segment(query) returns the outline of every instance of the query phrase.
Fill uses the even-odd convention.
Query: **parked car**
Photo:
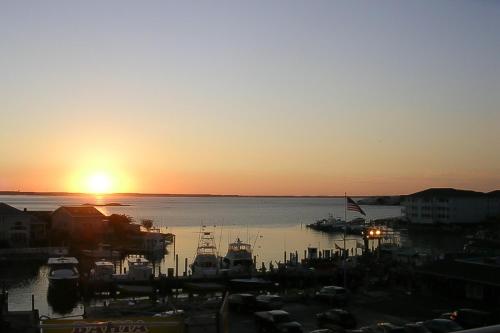
[[[492,325],[500,323],[500,318],[488,312],[472,309],[465,308],[463,309],[459,309],[450,313],[446,313],[441,316],[441,318],[450,319],[455,321],[461,326],[466,329],[474,328]]]
[[[347,289],[337,286],[324,286],[318,293],[317,291],[316,297],[320,300],[326,301],[331,304],[346,304],[348,300],[349,297]]]
[[[423,322],[423,325],[433,333],[445,333],[459,331],[463,329],[459,324],[452,320],[448,319],[437,318],[437,319],[428,320]]]
[[[405,331],[403,327],[398,326],[391,323],[386,323],[382,322],[384,323],[378,323],[375,325],[362,327],[360,330],[367,333],[405,333]]]
[[[228,296],[228,305],[230,310],[232,310],[240,312],[247,312],[252,311],[255,309],[256,303],[256,299],[255,295],[247,293],[241,293],[237,294],[232,294]]]
[[[331,309],[321,313],[316,314],[317,323],[319,327],[324,328],[329,328],[329,325],[337,325],[347,329],[352,329],[356,327],[356,320],[353,315],[349,312],[343,309],[339,309],[335,308],[336,309]]]
[[[256,306],[258,310],[277,310],[282,308],[283,306],[283,301],[281,297],[277,295],[260,295],[256,297]]]
[[[431,331],[427,328],[424,326],[422,322],[417,322],[419,323],[408,323],[404,325],[404,331],[407,333],[431,333]]]
[[[281,310],[273,310],[269,311],[263,311],[254,313],[258,333],[301,333],[303,332],[301,324],[295,321],[292,321],[288,312]]]

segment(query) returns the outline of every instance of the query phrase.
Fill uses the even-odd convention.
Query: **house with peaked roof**
[[[0,203],[0,246],[9,247],[29,247],[34,245],[46,237],[46,223],[42,221],[30,214],[25,210],[23,211],[4,203]]]
[[[52,213],[52,230],[65,234],[74,239],[89,240],[98,239],[104,235],[107,231],[107,220],[106,216],[93,206],[61,206]]]
[[[419,224],[471,224],[491,221],[500,218],[500,191],[495,191],[487,193],[449,188],[431,188],[404,197],[402,203],[404,207],[403,212],[410,223]]]

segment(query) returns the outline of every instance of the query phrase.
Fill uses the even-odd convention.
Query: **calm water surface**
[[[184,270],[184,257],[190,263],[194,259],[200,227],[206,225],[207,229],[214,232],[220,255],[225,255],[227,248],[227,244],[238,237],[254,245],[254,251],[259,267],[261,262],[282,261],[284,252],[298,251],[301,258],[307,246],[315,246],[324,249],[333,249],[336,242],[342,247],[342,235],[331,235],[306,229],[304,225],[331,214],[340,217],[344,216],[344,198],[238,198],[216,197],[189,198],[177,197],[88,196],[0,196],[0,202],[5,202],[19,209],[38,210],[53,210],[62,205],[79,205],[85,203],[101,203],[117,202],[131,206],[97,207],[106,215],[116,213],[129,215],[139,222],[142,218],[153,219],[155,226],[167,227],[169,232],[176,234],[175,253],[179,255],[180,272]],[[25,310],[30,308],[31,294],[35,294],[35,305],[43,315],[56,316],[61,312],[69,312],[52,308],[47,300],[48,294],[47,267],[42,263],[37,266],[17,265],[8,269],[2,267],[0,278],[9,286],[9,305],[11,310]],[[368,219],[401,216],[401,209],[397,206],[364,206]],[[159,264],[163,273],[175,265],[174,250],[172,244],[168,249],[168,253]],[[74,306],[69,314],[83,314],[83,305],[75,300]],[[356,237],[351,237],[347,242],[347,248],[355,248]],[[359,217],[357,213],[348,211],[348,219]]]

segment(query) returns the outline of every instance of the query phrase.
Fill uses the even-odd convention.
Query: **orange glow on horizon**
[[[98,194],[102,194],[109,193],[113,192],[113,183],[110,176],[108,174],[100,172],[101,173],[96,173],[89,176],[86,182],[87,187],[86,192]]]

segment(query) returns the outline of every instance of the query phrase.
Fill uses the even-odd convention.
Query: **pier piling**
[[[175,270],[176,278],[178,278],[178,254],[176,254],[175,257],[175,266],[176,264]]]

